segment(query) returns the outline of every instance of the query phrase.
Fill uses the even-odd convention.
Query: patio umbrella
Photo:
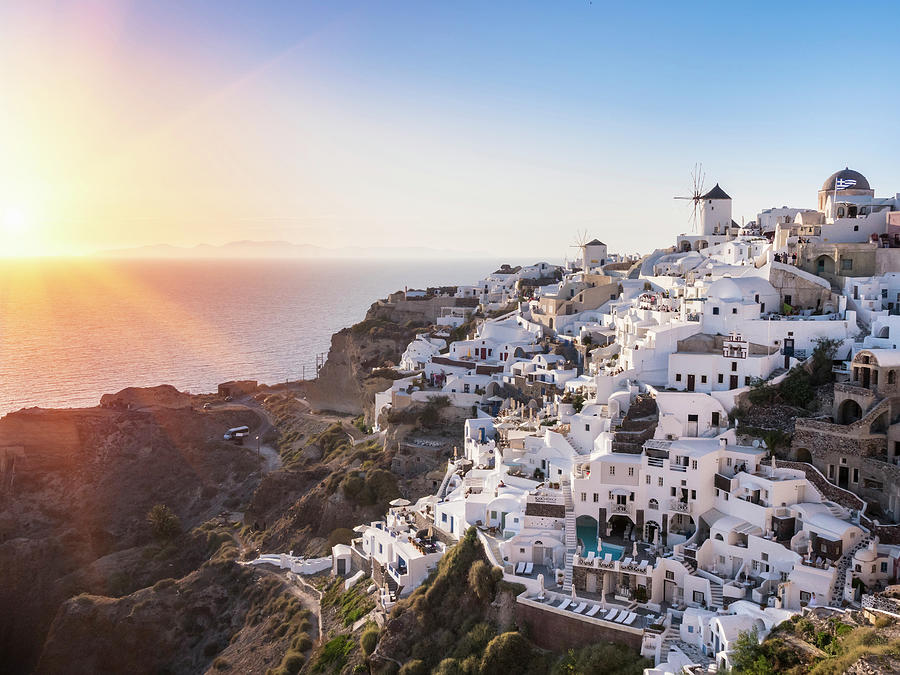
[[[571,587],[571,597],[572,601],[576,601],[577,600],[576,593],[576,589],[573,583]]]
[[[368,526],[364,525],[358,525],[353,528],[353,531],[359,533],[364,533],[368,528]]]
[[[605,612],[607,609],[607,605],[605,593],[602,592],[602,587],[601,589],[601,610]]]
[[[411,502],[405,499],[401,498],[397,498],[390,501],[389,504],[390,506],[397,507],[410,506]]]
[[[633,545],[632,557],[637,558],[638,554],[638,544],[636,540]]]
[[[543,574],[539,574],[538,577],[539,587],[540,585],[539,599],[543,600],[545,596],[545,585],[544,578]]]

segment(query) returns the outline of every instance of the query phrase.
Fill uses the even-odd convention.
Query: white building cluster
[[[756,221],[740,227],[732,218],[732,199],[720,186],[698,197],[699,231],[678,236],[673,246],[632,261],[609,253],[598,239],[583,244],[581,259],[563,268],[543,263],[491,275],[457,293],[479,299],[482,312],[506,312],[494,319],[477,319],[466,340],[422,334],[408,347],[400,367],[405,376],[375,398],[379,415],[439,396],[477,412],[466,422],[462,456],[452,459],[436,494],[392,510],[385,522],[364,527],[360,541],[334,552],[349,574],[353,555],[384,571],[385,605],[414,590],[450,543],[475,526],[492,562],[527,589],[518,603],[596,627],[598,636],[620,635],[656,663],[653,673],[682,672],[683,667],[725,668],[738,634],[754,629],[761,638],[777,624],[806,607],[844,605],[858,601],[860,583],[870,589],[897,579],[900,547],[882,542],[856,497],[807,462],[775,460],[761,441],[740,441],[731,414],[757,382],[775,384],[810,357],[819,339],[835,340],[846,373],[861,349],[896,355],[900,307],[900,265],[893,255],[900,247],[900,200],[876,198],[865,177],[848,169],[832,175],[818,192],[817,209],[777,208],[761,211]],[[546,281],[542,286],[522,286],[525,278]]]

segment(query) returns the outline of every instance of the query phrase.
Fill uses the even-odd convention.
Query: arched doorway
[[[816,274],[820,276],[829,275],[833,275],[835,271],[835,262],[830,256],[822,254],[815,261]]]
[[[847,399],[841,403],[838,409],[838,416],[837,423],[839,424],[848,425],[862,418],[862,410],[859,404],[855,401],[851,399]]]
[[[645,523],[644,540],[653,544],[657,537],[661,537],[661,527],[656,521],[650,520]]]
[[[796,461],[808,463],[812,464],[812,459],[810,451],[806,448],[798,448],[796,452]]]
[[[608,532],[608,538],[616,540],[630,541],[634,528],[634,524],[630,517],[626,515],[616,514],[609,517]]]

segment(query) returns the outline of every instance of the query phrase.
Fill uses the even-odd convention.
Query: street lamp
[[[257,455],[258,461],[260,458],[260,436],[258,435],[256,436],[257,444]]]

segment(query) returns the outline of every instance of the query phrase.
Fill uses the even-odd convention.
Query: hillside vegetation
[[[371,672],[383,674],[398,672],[402,675],[426,674],[443,675],[498,675],[508,673],[534,674],[555,673],[640,674],[648,663],[626,647],[605,642],[580,650],[574,650],[561,655],[539,649],[530,642],[527,635],[517,629],[514,619],[515,596],[525,590],[521,586],[503,581],[501,569],[490,566],[474,529],[470,529],[457,545],[444,556],[437,569],[425,583],[395,607],[370,657]]]

